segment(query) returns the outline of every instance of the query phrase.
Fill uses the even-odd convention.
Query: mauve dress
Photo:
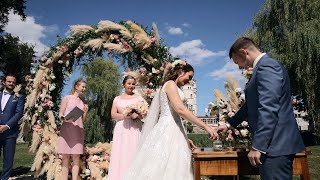
[[[108,180],[120,180],[121,178],[127,170],[131,163],[136,150],[141,133],[142,126],[142,122],[139,120],[124,119],[126,120],[117,120],[114,128],[112,146],[108,176]],[[138,95],[134,95],[131,99],[124,99],[118,96],[115,98],[113,103],[115,104],[118,113],[122,113],[125,107],[130,106],[128,105],[134,104],[140,101],[145,101],[142,97]]]
[[[73,122],[63,122],[63,123],[61,127],[59,136],[58,141],[57,150],[59,154],[83,154],[84,134],[83,123],[82,116]],[[83,110],[84,108],[84,104],[82,100],[81,99],[71,95],[69,95],[64,97],[64,98],[67,102],[66,109],[65,108],[64,116],[68,114],[75,106]]]

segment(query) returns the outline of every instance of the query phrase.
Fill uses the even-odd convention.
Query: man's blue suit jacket
[[[19,95],[19,97],[18,97],[13,94],[10,97],[2,112],[1,102],[2,98],[3,91],[0,91],[0,125],[7,125],[11,128],[0,134],[1,135],[7,138],[13,138],[18,136],[19,132],[19,128],[18,123],[21,118],[22,118],[23,114],[25,101],[25,97],[23,95]]]
[[[286,70],[282,64],[266,55],[264,55],[258,62],[254,68],[253,73],[246,86],[245,91],[246,102],[229,122],[231,126],[235,127],[239,124],[247,117],[249,124],[252,135],[252,147],[262,151],[266,152],[268,156],[277,156],[294,154],[303,151],[305,147],[293,112],[293,108],[291,102],[290,79]]]

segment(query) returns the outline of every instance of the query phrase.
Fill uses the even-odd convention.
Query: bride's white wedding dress
[[[138,149],[133,161],[129,169],[124,175],[123,180],[193,180],[193,172],[191,155],[191,151],[183,124],[179,116],[171,106],[163,87],[160,91],[160,114],[157,121],[144,138]],[[184,100],[184,93],[177,87],[181,99]]]

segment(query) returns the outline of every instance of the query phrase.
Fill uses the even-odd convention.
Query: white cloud
[[[177,27],[168,26],[167,29],[168,27],[168,33],[172,35],[178,35],[183,34],[183,32],[181,28]]]
[[[209,50],[204,48],[204,45],[201,40],[197,39],[198,40],[194,40],[181,43],[179,46],[170,48],[170,54],[171,52],[173,56],[177,56],[182,58],[186,58],[188,62],[189,62],[192,64],[201,64],[204,59],[211,57],[220,56],[224,56],[226,55],[226,51],[223,51],[213,52]]]
[[[30,44],[35,46],[34,50],[36,51],[36,55],[38,56],[42,55],[44,51],[49,49],[49,47],[44,44],[41,40],[42,39],[46,37],[46,34],[51,34],[55,33],[59,30],[58,29],[57,25],[45,26],[38,24],[35,22],[35,18],[31,16],[27,16],[25,20],[26,21],[22,21],[20,16],[16,15],[11,12],[8,17],[9,21],[5,28],[5,32],[10,33],[14,36],[18,36],[22,42],[26,42]]]
[[[188,23],[183,23],[182,26],[186,27],[190,27],[192,26]]]
[[[238,65],[234,64],[232,61],[228,60],[226,64],[220,69],[214,71],[209,74],[209,76],[213,77],[215,80],[219,80],[223,79],[228,75],[232,76],[233,78],[239,81],[239,80],[243,80],[242,72],[239,68]]]
[[[49,26],[45,26],[45,32],[52,34],[54,34],[58,32],[59,31],[59,27],[56,25],[51,25]]]

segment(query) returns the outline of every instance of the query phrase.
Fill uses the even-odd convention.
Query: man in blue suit
[[[18,94],[14,94],[13,90],[14,90],[16,83],[16,77],[12,75],[6,75],[2,81],[4,89],[0,92],[0,102],[1,100],[0,109],[0,156],[3,149],[3,166],[1,176],[1,180],[8,180],[11,174],[13,166],[14,155],[15,151],[16,141],[19,131],[18,121],[20,120],[23,115],[24,106],[25,100],[24,96]]]
[[[252,40],[245,37],[243,37],[236,40],[229,50],[229,57],[241,68],[253,67],[253,72],[245,88],[246,103],[240,109],[225,125],[220,125],[217,130],[227,130],[230,126],[235,127],[241,123],[246,118],[247,118],[252,136],[252,148],[248,155],[249,160],[252,166],[259,167],[260,179],[271,180],[275,179],[284,180],[292,180],[292,165],[295,153],[305,150],[305,147],[295,119],[291,102],[290,80],[287,72],[283,65],[276,60],[271,58],[266,54],[261,52]]]

